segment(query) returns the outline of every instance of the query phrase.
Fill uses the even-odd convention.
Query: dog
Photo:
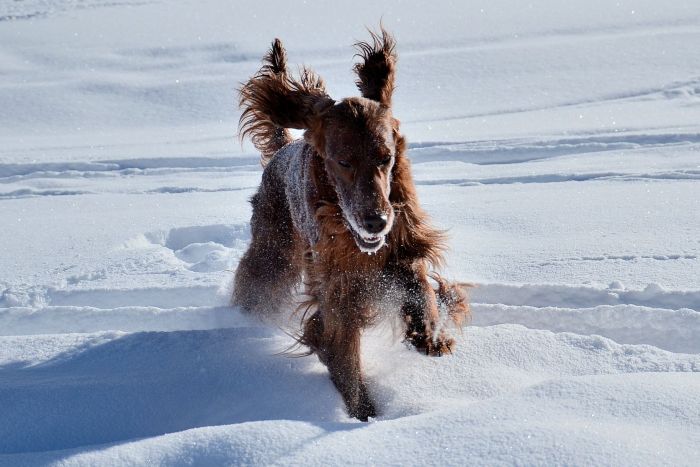
[[[441,326],[440,310],[459,326],[470,313],[463,287],[444,281],[434,270],[441,265],[445,243],[444,233],[430,226],[426,213],[420,208],[406,152],[407,144],[391,111],[397,59],[394,39],[383,27],[366,42],[355,43],[360,61],[353,66],[361,96],[334,100],[327,94],[323,80],[309,68],[301,68],[297,79],[287,70],[286,53],[279,39],[274,40],[260,70],[240,88],[240,138],[248,136],[261,153],[264,170],[260,187],[252,199],[251,242],[235,273],[232,304],[252,314],[269,319],[291,302],[294,291],[303,283],[306,299],[298,306],[305,310],[298,341],[326,365],[331,379],[344,401],[349,415],[365,422],[378,413],[367,389],[361,366],[360,349],[361,332],[388,306],[396,306],[405,322],[405,340],[419,351],[435,357],[452,352],[455,343]],[[303,138],[294,139],[288,129],[304,129]]]

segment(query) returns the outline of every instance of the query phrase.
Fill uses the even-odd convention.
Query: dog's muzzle
[[[385,214],[375,214],[367,216],[363,219],[363,224],[364,230],[372,234],[378,234],[386,228],[388,216]]]
[[[386,236],[390,231],[389,220],[390,216],[383,213],[381,214],[374,214],[364,217],[361,223],[357,221],[353,216],[348,220],[349,228],[358,247],[364,253],[371,254],[375,253],[386,244]]]

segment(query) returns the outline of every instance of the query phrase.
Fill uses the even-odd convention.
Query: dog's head
[[[385,244],[385,239],[393,224],[395,213],[389,199],[391,190],[392,172],[396,156],[398,132],[398,122],[392,117],[390,108],[377,101],[363,97],[344,99],[326,110],[317,130],[307,134],[318,151],[323,154],[326,171],[331,182],[335,189],[344,218],[360,250],[367,253],[374,253]]]
[[[383,28],[379,34],[372,33],[372,41],[356,43],[360,59],[354,69],[358,77],[356,83],[363,96],[336,101],[327,95],[322,79],[308,69],[302,69],[300,80],[293,79],[286,71],[285,53],[279,40],[275,40],[267,59],[268,64],[242,88],[243,101],[249,106],[242,118],[245,131],[255,134],[257,127],[271,121],[276,127],[306,129],[304,136],[323,159],[329,181],[334,186],[344,219],[360,250],[367,253],[374,253],[382,247],[395,219],[395,214],[389,198],[392,187],[392,172],[399,149],[403,147],[403,140],[399,132],[399,122],[392,117],[391,102],[393,92],[396,58],[393,38]]]
[[[400,135],[397,120],[392,117],[391,102],[393,92],[396,58],[393,38],[382,28],[381,35],[372,33],[372,41],[356,43],[361,61],[354,66],[358,78],[356,82],[363,97],[347,98],[326,108],[319,117],[317,126],[308,131],[306,137],[324,157],[326,170],[336,190],[343,215],[359,249],[367,253],[374,253],[385,244],[386,237],[393,225],[395,214],[389,199],[391,190],[392,174]]]
[[[396,58],[393,39],[383,28],[380,35],[372,33],[372,41],[356,43],[361,61],[354,68],[358,78],[356,83],[363,96],[348,98],[336,102],[328,97],[317,99],[312,120],[304,136],[323,158],[329,179],[336,191],[344,219],[359,249],[366,253],[374,253],[384,245],[396,217],[390,199],[392,172],[400,139],[398,120],[394,119],[391,110],[391,101],[393,92]]]

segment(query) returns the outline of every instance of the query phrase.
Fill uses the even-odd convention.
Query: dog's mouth
[[[350,214],[343,208],[343,217],[347,228],[352,235],[355,242],[361,252],[368,254],[374,254],[381,248],[386,245],[386,238],[391,228],[393,221],[393,213],[389,214],[390,220],[382,231],[375,233],[369,232],[362,228],[360,223],[354,215]]]
[[[355,229],[351,228],[348,230],[350,230],[357,245],[362,252],[370,254],[377,252],[385,243],[386,236],[382,235],[372,236],[367,236],[359,234]]]

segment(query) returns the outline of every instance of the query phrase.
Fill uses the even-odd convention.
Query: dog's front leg
[[[417,351],[433,356],[439,356],[451,353],[454,347],[454,339],[450,338],[443,330],[437,331],[439,320],[438,301],[435,291],[429,281],[427,271],[423,264],[418,263],[410,267],[400,268],[396,271],[395,276],[399,286],[404,291],[401,311],[407,326],[405,337],[407,341],[413,345]]]
[[[335,314],[319,310],[305,322],[304,333],[301,342],[307,345],[318,355],[320,359],[328,368],[331,379],[343,398],[350,416],[366,421],[371,417],[376,416],[376,410],[365,385],[362,372],[360,354],[360,345],[361,327],[349,320]]]

